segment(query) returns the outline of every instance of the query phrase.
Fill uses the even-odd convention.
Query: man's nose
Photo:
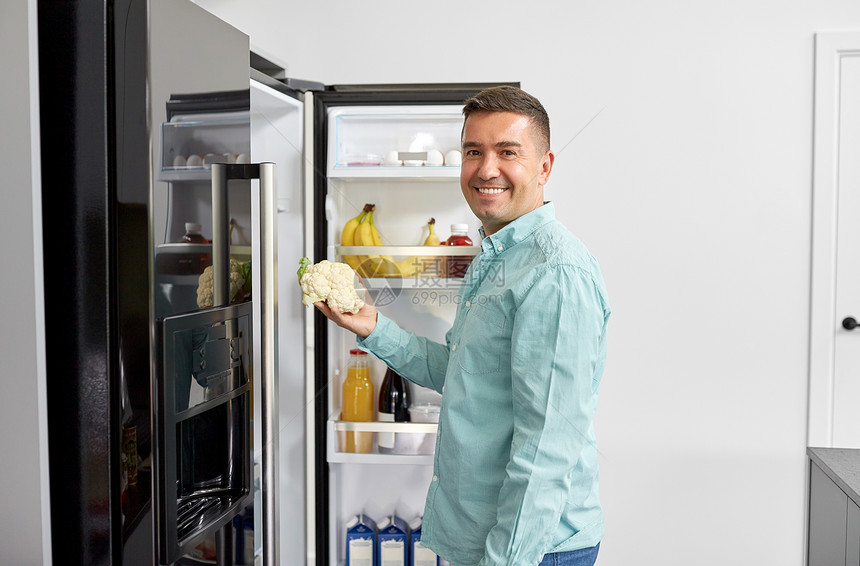
[[[479,177],[484,180],[488,180],[493,179],[499,176],[498,159],[494,154],[489,154],[482,157],[482,158],[478,172]]]

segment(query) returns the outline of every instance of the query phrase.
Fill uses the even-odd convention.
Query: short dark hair
[[[524,91],[516,87],[505,85],[485,89],[465,101],[463,109],[464,118],[468,119],[471,114],[481,112],[511,112],[522,115],[527,116],[536,128],[545,145],[545,150],[550,149],[550,131],[549,118],[545,109],[538,99]]]

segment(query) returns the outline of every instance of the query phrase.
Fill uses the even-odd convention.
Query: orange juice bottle
[[[374,387],[370,377],[367,353],[358,349],[351,349],[347,372],[347,376],[343,384],[343,393],[342,420],[356,422],[368,422],[374,420],[373,402],[374,398]],[[347,431],[345,452],[368,453],[372,452],[373,433]]]

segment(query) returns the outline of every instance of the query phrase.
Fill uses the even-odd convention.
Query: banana
[[[398,262],[389,255],[375,254],[363,254],[354,256],[344,256],[344,260],[363,277],[415,277],[420,271],[418,258],[410,257]],[[366,204],[361,213],[356,217],[347,222],[342,233],[342,246],[379,246],[384,245],[373,218],[376,207],[372,204]]]
[[[355,245],[355,236],[356,230],[361,220],[367,213],[372,205],[366,204],[358,215],[347,222],[342,231],[341,245],[346,246],[351,246]],[[347,255],[342,259],[354,269],[358,269],[359,263],[358,257],[353,255]]]
[[[429,234],[425,240],[423,245],[428,246],[433,246],[441,244],[441,240],[435,232],[435,218],[431,218],[427,224],[429,230]]]
[[[374,245],[380,246],[383,245],[380,235],[378,231],[374,222],[371,213],[370,223],[370,227],[373,241]],[[375,211],[375,206],[374,209]]]
[[[445,271],[444,256],[423,256],[414,263],[422,265],[422,273],[431,277],[441,277]],[[431,218],[427,224],[429,233],[423,244],[426,246],[437,246],[441,244],[441,240],[435,231],[435,218]]]
[[[372,246],[377,245],[374,239],[372,219],[375,206],[371,205],[371,208],[360,222],[356,230],[356,239],[355,244],[359,246]],[[380,264],[384,261],[382,256],[378,255],[360,255],[359,259],[361,267],[360,271],[363,276],[370,277],[374,277],[379,275]]]

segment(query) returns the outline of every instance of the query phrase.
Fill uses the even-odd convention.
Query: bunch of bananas
[[[419,262],[410,257],[398,262],[394,260],[388,255],[371,254],[371,255],[345,255],[343,260],[362,276],[369,277],[413,277],[418,273]],[[342,231],[341,246],[383,246],[378,230],[373,221],[373,214],[376,208],[374,204],[366,204],[358,215],[347,222]]]

